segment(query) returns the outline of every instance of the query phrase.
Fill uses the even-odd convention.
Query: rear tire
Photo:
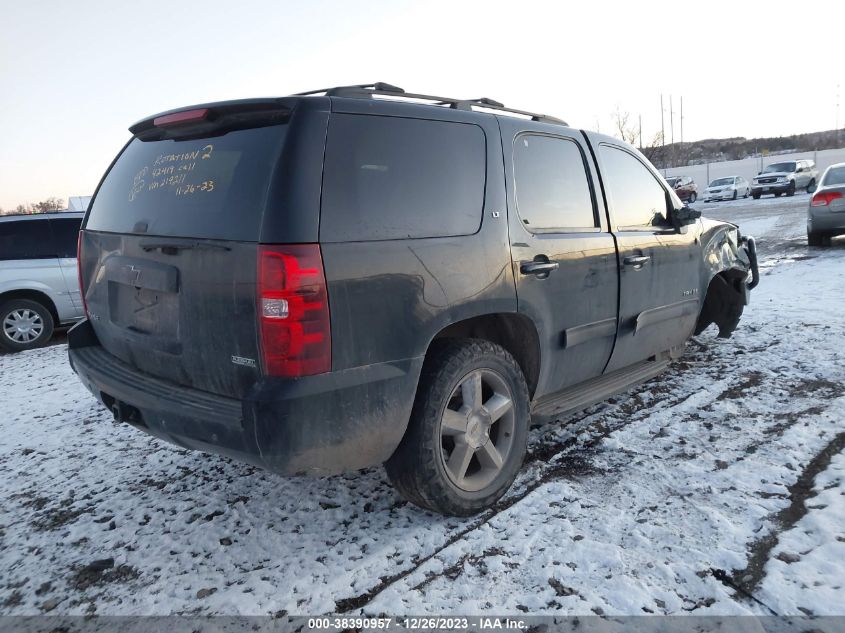
[[[809,246],[822,246],[824,239],[821,234],[812,232],[808,232],[807,237]]]
[[[10,352],[18,352],[43,346],[50,340],[54,329],[54,321],[49,309],[41,303],[26,299],[13,299],[0,306],[0,348]]]
[[[434,343],[426,358],[407,431],[398,448],[385,464],[386,471],[395,488],[407,499],[417,505],[446,515],[469,516],[489,508],[507,492],[519,471],[525,455],[530,418],[528,389],[520,367],[505,349],[486,340],[472,339],[445,339]]]
[[[816,181],[814,177],[808,184],[806,188],[806,190],[809,194],[811,189],[812,188],[815,186],[816,182]]]

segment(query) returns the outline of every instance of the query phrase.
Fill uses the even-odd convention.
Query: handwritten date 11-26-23
[[[214,180],[206,180],[198,184],[185,184],[181,185],[176,188],[176,195],[179,196],[192,194],[198,192],[210,192],[214,190]]]

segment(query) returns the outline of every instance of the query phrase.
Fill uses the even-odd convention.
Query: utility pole
[[[683,144],[683,118],[684,120],[683,113],[683,98],[681,95],[680,100],[680,143]]]
[[[641,115],[638,115],[639,125],[639,148],[641,151],[643,147],[642,142],[642,124]]]
[[[672,96],[670,93],[670,136],[671,144],[672,166],[674,166],[674,156],[675,154],[674,139],[673,111]]]
[[[660,98],[661,112],[661,161],[665,164],[666,160],[665,155],[665,137],[664,114],[663,96],[661,92]]]
[[[840,84],[837,84],[836,89],[835,117],[836,140],[838,145],[840,139],[839,120],[839,113],[840,91]]]

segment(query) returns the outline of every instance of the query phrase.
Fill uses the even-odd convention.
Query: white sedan
[[[740,176],[714,179],[705,190],[703,196],[704,201],[718,200],[737,199],[739,196],[746,197],[750,194],[750,185],[748,181]]]

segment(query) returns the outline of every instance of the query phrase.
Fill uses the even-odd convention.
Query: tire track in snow
[[[425,556],[414,561],[412,565],[394,574],[380,577],[380,582],[365,592],[352,597],[335,600],[337,613],[346,613],[363,608],[381,593],[396,583],[412,575],[451,546],[482,527],[550,482],[565,478],[575,478],[591,472],[591,464],[579,454],[596,449],[603,440],[625,427],[656,415],[670,417],[699,407],[702,401],[711,399],[713,394],[693,391],[678,394],[670,392],[663,400],[644,402],[639,398],[631,411],[630,399],[662,385],[666,375],[678,370],[674,365],[662,375],[615,397],[612,405],[616,409],[590,414],[596,407],[587,408],[585,415],[590,421],[564,440],[543,446],[527,453],[525,464],[546,464],[545,468],[541,466],[531,475],[530,481],[515,484],[516,490],[507,496],[478,520],[458,530],[439,546]],[[437,574],[427,577],[423,583],[430,582],[456,565],[456,563]],[[728,388],[729,380],[718,381],[719,393]],[[679,372],[683,374],[691,369],[684,367]],[[551,424],[561,426],[559,421]],[[699,350],[708,350],[702,345]]]
[[[817,494],[814,489],[816,476],[827,469],[833,457],[845,449],[845,432],[840,432],[825,447],[810,460],[802,470],[798,478],[788,489],[789,505],[778,512],[772,519],[775,526],[773,530],[750,545],[748,563],[744,569],[734,570],[729,573],[722,570],[713,570],[714,576],[732,588],[762,604],[753,594],[765,576],[765,567],[779,541],[780,534],[793,528],[808,512],[806,502]]]

